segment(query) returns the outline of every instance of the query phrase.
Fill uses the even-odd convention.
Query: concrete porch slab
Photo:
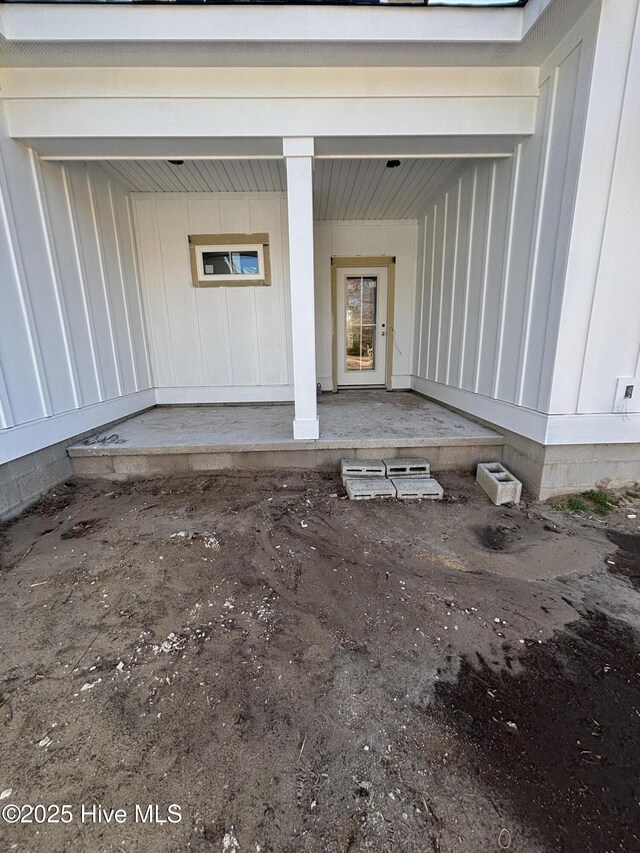
[[[359,459],[425,456],[435,470],[450,468],[470,469],[476,462],[500,458],[505,438],[497,433],[412,392],[361,391],[322,396],[319,401],[320,438],[315,441],[294,441],[292,434],[293,405],[275,404],[159,407],[131,418],[105,432],[73,445],[68,451],[78,475],[121,479],[130,476],[147,476],[186,470],[206,472],[234,467],[255,468],[335,468],[344,456]]]

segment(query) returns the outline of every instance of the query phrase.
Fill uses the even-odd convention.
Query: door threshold
[[[374,390],[378,391],[383,390],[387,390],[386,385],[382,384],[377,385],[346,385],[338,386],[337,391],[339,393],[343,391],[359,391]]]

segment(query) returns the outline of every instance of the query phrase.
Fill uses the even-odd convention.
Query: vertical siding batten
[[[497,398],[504,344],[504,335],[506,315],[506,307],[509,291],[511,268],[515,215],[517,206],[520,175],[522,144],[517,146],[513,160],[508,231],[506,240],[503,266],[502,289],[499,313],[498,330],[498,337],[492,393],[492,398]]]
[[[143,303],[143,294],[141,274],[137,243],[135,237],[132,206],[130,194],[126,193],[124,201],[126,209],[128,232],[130,242],[135,288],[137,313],[139,317],[146,378],[145,383],[146,388],[153,387],[155,383],[151,365],[150,349],[147,326],[147,320]]]
[[[105,302],[108,333],[111,343],[116,372],[115,376],[118,390],[118,396],[122,396],[122,371],[113,323],[111,303],[107,282],[101,245],[100,234],[95,203],[94,190],[90,173],[87,169],[86,178],[90,208],[94,233],[97,264],[101,280]]]
[[[135,391],[140,390],[140,384],[138,376],[131,324],[125,280],[121,243],[115,209],[114,202],[112,185],[111,180],[107,180],[107,186],[108,196],[114,234],[116,251],[116,256],[124,309],[128,345],[131,361],[131,367],[133,374]]]
[[[468,241],[467,259],[463,308],[461,348],[460,355],[459,372],[457,386],[462,388],[465,354],[465,349],[467,338],[467,331],[469,300],[469,293],[471,276],[473,253],[473,240],[475,217],[477,186],[478,168],[475,164],[473,172],[470,213],[468,223],[468,230],[469,234]]]
[[[93,314],[90,310],[87,292],[86,276],[80,251],[79,240],[75,218],[75,209],[66,164],[60,165],[70,232],[78,278],[83,313],[85,319],[94,377],[100,402],[105,399],[101,373],[98,361],[96,346],[96,337]]]
[[[539,170],[539,178],[537,194],[537,208],[535,218],[536,223],[529,263],[527,292],[525,300],[525,312],[523,320],[523,332],[519,360],[519,373],[517,383],[516,403],[522,406],[526,376],[528,353],[532,320],[532,310],[540,249],[540,242],[545,211],[545,202],[548,185],[549,167],[552,145],[554,138],[554,127],[559,79],[560,74],[559,67],[555,67],[552,77],[553,81],[548,110],[548,118],[545,124],[545,133],[546,137],[544,141],[542,164]]]
[[[451,292],[447,356],[446,375],[446,384],[450,384],[450,373],[453,336],[456,289],[456,282],[458,261],[460,230],[461,206],[462,184],[462,179],[458,178],[458,191],[456,209],[456,219],[453,254],[453,264],[451,276]]]
[[[76,367],[77,359],[73,347],[69,325],[68,315],[61,290],[59,266],[51,236],[51,224],[42,185],[42,177],[34,150],[29,148],[29,158],[33,179],[36,201],[40,217],[43,239],[51,280],[52,289],[56,306],[65,355],[70,384],[75,408],[81,407],[83,403],[79,391],[79,385]]]
[[[478,333],[475,364],[474,381],[474,391],[478,393],[479,380],[481,364],[484,329],[487,285],[491,240],[496,177],[496,165],[493,161],[491,168],[491,177],[487,205],[486,238],[483,273],[481,286],[480,309],[478,324]]]
[[[24,285],[25,273],[16,247],[15,232],[10,211],[10,205],[6,204],[5,196],[7,184],[3,161],[0,154],[0,211],[13,273],[13,277],[25,331],[39,401],[41,409],[41,416],[45,417],[51,414],[51,401],[45,384],[42,357],[34,331],[30,308]],[[35,415],[29,419],[35,420],[38,416]]]

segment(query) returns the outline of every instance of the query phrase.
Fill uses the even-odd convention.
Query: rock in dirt
[[[240,851],[240,845],[238,840],[235,835],[233,826],[231,829],[224,834],[223,841],[223,853],[234,853],[234,851]]]

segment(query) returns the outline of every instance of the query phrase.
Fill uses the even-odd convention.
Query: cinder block
[[[209,471],[229,469],[233,467],[233,458],[231,453],[199,453],[189,455],[189,462],[190,466],[193,471]]]
[[[393,477],[391,481],[396,489],[398,499],[402,500],[421,499],[442,500],[443,496],[443,488],[435,479],[428,477],[407,476],[403,477]]]
[[[387,477],[403,477],[416,476],[429,478],[430,474],[430,464],[425,458],[413,458],[399,457],[392,459],[387,458],[383,460]]]
[[[348,495],[351,500],[368,500],[376,498],[396,497],[396,490],[391,480],[381,476],[375,476],[373,477],[354,477],[345,479],[344,484]]]
[[[507,503],[518,503],[521,497],[522,483],[518,480],[500,463],[479,463],[477,467],[476,480],[495,505],[500,505]]]
[[[83,457],[71,457],[74,476],[83,477],[98,477],[104,474],[114,473],[114,456],[85,456]]]
[[[341,475],[344,483],[346,478],[365,477],[385,477],[385,467],[383,461],[379,459],[363,459],[345,458],[341,460]]]

